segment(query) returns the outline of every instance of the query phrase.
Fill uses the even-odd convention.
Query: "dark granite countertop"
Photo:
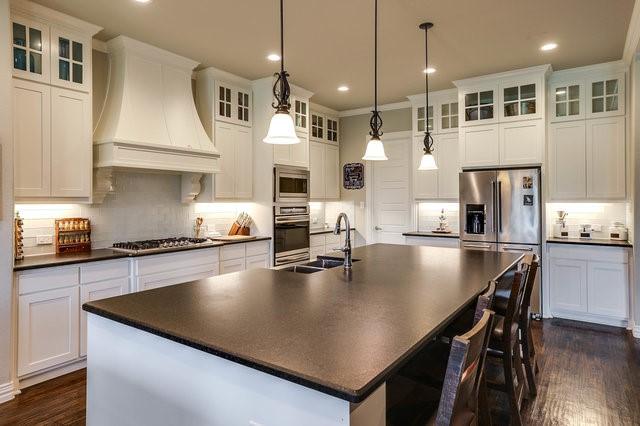
[[[459,234],[457,233],[439,233],[428,231],[416,231],[414,232],[407,232],[402,234],[403,236],[418,237],[426,237],[447,238],[452,238],[459,239]]]
[[[354,265],[349,275],[340,267],[311,274],[305,274],[269,269],[257,269],[91,302],[82,306],[84,310],[250,367],[351,402],[362,401],[443,328],[485,289],[489,280],[498,277],[523,257],[519,254],[401,245],[374,244],[353,249]]]
[[[600,239],[589,239],[591,240],[576,238],[561,238],[547,237],[547,243],[570,244],[593,245],[597,246],[620,247],[632,247],[631,243],[627,241],[614,240]]]
[[[160,252],[145,253],[136,255],[119,252],[112,250],[108,248],[91,250],[90,252],[80,253],[56,254],[50,254],[30,256],[26,257],[22,260],[15,262],[13,270],[18,271],[68,265],[98,261],[131,257],[139,257],[183,251],[196,250],[234,244],[249,243],[259,241],[270,240],[271,237],[261,237],[252,240],[236,241],[216,241],[212,244],[205,247],[185,247],[170,249]]]
[[[311,228],[309,232],[311,236],[312,235],[325,234],[333,233],[333,228],[317,228],[315,229]],[[350,227],[351,231],[355,231],[357,229],[354,227]],[[343,232],[346,230],[342,227],[341,232]]]

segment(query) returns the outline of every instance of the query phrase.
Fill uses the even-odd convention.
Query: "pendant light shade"
[[[362,159],[368,161],[376,161],[389,160],[385,153],[384,147],[382,141],[378,138],[374,138],[372,137],[369,141],[367,145],[365,154]]]
[[[424,151],[418,170],[422,171],[431,170],[437,170],[438,168],[433,153],[433,148],[434,142],[429,130],[428,120],[429,100],[429,73],[426,71],[425,76],[426,101],[425,106],[425,135],[423,141],[423,151]],[[428,30],[433,27],[433,23],[427,22],[420,25],[419,28],[425,31],[425,70],[429,70],[428,57]]]
[[[374,108],[370,122],[370,127],[371,129],[369,133],[371,137],[366,148],[365,154],[362,158],[363,160],[372,161],[379,161],[388,160],[384,150],[384,146],[381,140],[381,137],[383,133],[381,130],[383,122],[381,117],[377,108],[377,48],[378,4],[377,0],[374,0]]]
[[[288,145],[300,143],[300,141],[296,134],[293,120],[289,112],[291,106],[289,101],[290,93],[290,86],[287,79],[289,76],[288,72],[284,70],[284,23],[283,0],[280,0],[280,18],[281,70],[274,75],[276,78],[273,88],[273,95],[277,102],[272,105],[276,111],[271,120],[267,135],[263,140],[265,143],[277,145]]]
[[[299,143],[300,141],[296,134],[292,117],[287,113],[276,112],[273,116],[271,120],[267,136],[263,140],[263,142],[276,145],[290,145]]]

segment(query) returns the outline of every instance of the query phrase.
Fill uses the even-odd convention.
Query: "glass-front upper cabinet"
[[[420,106],[415,109],[416,119],[415,117],[416,125],[416,130],[418,134],[426,132],[425,126],[427,126],[430,132],[435,132],[434,123],[434,108],[431,104],[427,109],[427,113],[425,116],[425,106]]]
[[[462,98],[464,115],[463,118],[463,123],[468,125],[475,124],[484,124],[496,121],[495,108],[495,90],[491,89],[485,90],[463,92]]]
[[[311,137],[317,140],[321,140],[325,139],[325,117],[321,115],[311,112]]]
[[[537,98],[536,83],[527,83],[529,84],[517,85],[510,85],[502,88],[503,113],[502,117],[506,119],[537,115]]]
[[[326,118],[326,140],[333,143],[338,143],[338,120],[333,118],[327,117]]]
[[[309,130],[308,126],[309,108],[308,102],[302,99],[301,99],[292,96],[291,100],[293,117],[294,121],[294,125],[296,130],[307,134]]]
[[[458,130],[458,117],[459,112],[458,109],[458,102],[452,102],[450,103],[442,103],[440,106],[440,133],[444,133],[455,132]]]
[[[12,34],[12,44],[11,49],[13,61],[13,75],[17,77],[28,79],[40,82],[49,82],[49,59],[50,55],[49,48],[49,26],[17,15],[13,15],[11,28]]]
[[[584,119],[585,115],[584,100],[584,86],[583,82],[569,81],[549,84],[549,109],[548,114],[552,122],[569,121],[573,120]]]
[[[239,123],[245,125],[250,126],[252,121],[251,116],[251,103],[250,101],[251,97],[250,92],[239,89],[236,92],[237,105],[236,106],[237,114],[237,119]]]
[[[625,113],[625,82],[624,73],[604,78],[592,79],[587,84],[587,117],[596,117],[622,115]]]
[[[252,126],[252,95],[250,90],[238,87],[221,81],[217,81],[214,88],[215,94],[215,120],[245,126]]]
[[[233,107],[232,102],[232,89],[222,83],[218,83],[216,86],[216,95],[217,99],[216,106],[216,119],[224,121],[229,121],[232,117],[232,111]]]
[[[60,86],[77,90],[89,91],[91,87],[90,61],[91,47],[90,40],[84,37],[78,36],[71,33],[65,32],[55,27],[51,27],[51,67],[52,73],[51,84]]]

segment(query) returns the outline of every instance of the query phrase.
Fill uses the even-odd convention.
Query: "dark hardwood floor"
[[[521,411],[525,425],[640,425],[640,340],[633,339],[630,333],[621,329],[555,319],[534,324],[534,337],[539,358],[538,396],[530,401],[525,401]],[[84,424],[85,412],[85,371],[81,370],[53,380],[28,388],[13,400],[0,406],[0,425],[75,425]],[[494,424],[508,424],[508,413],[502,409],[503,405],[498,403],[499,408],[493,412]]]

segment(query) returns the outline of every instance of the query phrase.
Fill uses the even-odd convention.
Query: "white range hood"
[[[219,161],[220,155],[206,133],[196,111],[192,93],[192,71],[199,63],[158,48],[121,35],[107,42],[110,59],[109,86],[103,111],[94,135],[94,165],[96,172],[94,199],[100,199],[101,192],[109,190],[112,169],[133,169],[184,174],[183,185],[198,185],[202,174],[216,173],[220,171]],[[199,193],[199,188],[192,188],[191,192]]]

